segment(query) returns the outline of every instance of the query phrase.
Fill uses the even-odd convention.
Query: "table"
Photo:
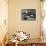
[[[46,43],[27,43],[25,44],[18,44],[18,46],[46,46]],[[7,46],[15,46],[15,44],[13,43],[9,44],[5,45]]]
[[[18,43],[18,46],[46,46],[46,42],[40,41],[40,39],[35,39],[33,40],[28,40],[27,42],[23,42],[23,41]]]
[[[27,42],[22,41],[17,44],[19,46],[46,46],[46,42],[44,42],[39,39],[30,39],[32,40],[27,40]],[[16,43],[10,42],[5,46],[16,46]]]

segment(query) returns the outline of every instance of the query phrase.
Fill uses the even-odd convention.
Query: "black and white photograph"
[[[21,16],[22,20],[36,20],[36,9],[22,9],[21,12]]]

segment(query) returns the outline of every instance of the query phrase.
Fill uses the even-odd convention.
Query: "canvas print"
[[[22,9],[21,12],[21,16],[22,20],[36,20],[36,9]]]

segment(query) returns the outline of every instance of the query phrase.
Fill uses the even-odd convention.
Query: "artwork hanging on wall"
[[[28,20],[31,21],[29,20],[33,21],[36,20],[36,9],[22,9],[21,12],[21,16],[22,20]]]

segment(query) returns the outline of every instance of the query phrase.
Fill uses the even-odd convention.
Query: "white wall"
[[[41,20],[41,11],[40,6],[41,8],[40,4],[40,0],[9,0],[9,12],[8,21],[9,22],[8,25],[9,32],[8,30],[9,36],[13,34],[13,33],[17,33],[15,32],[19,30],[22,31],[26,31],[26,32],[31,34],[31,38],[39,38],[40,36],[40,26],[41,22],[40,24]],[[36,20],[34,21],[22,21],[21,18],[21,9],[36,9]]]

